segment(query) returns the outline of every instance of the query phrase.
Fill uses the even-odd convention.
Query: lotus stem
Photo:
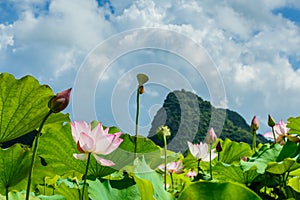
[[[6,200],[9,200],[9,195],[8,197],[9,190],[8,192],[9,187],[7,185],[5,190],[6,196]]]
[[[274,126],[272,126],[272,131],[274,139],[274,143],[276,143],[276,136],[274,130]]]
[[[87,176],[88,172],[89,165],[91,156],[91,153],[88,153],[88,157],[87,161],[86,170],[84,176],[84,181],[82,193],[82,198],[80,199],[84,200],[84,196],[86,185]]]
[[[209,145],[210,149],[209,147],[210,151],[209,154],[210,158],[209,156],[210,164],[210,179],[212,180],[213,179],[212,174],[212,168],[211,159],[212,161],[211,157],[212,151],[211,153],[212,149],[212,144]]]
[[[256,148],[256,131],[252,131],[254,132],[251,134],[253,134],[252,141],[252,150],[254,150],[255,152]]]
[[[171,183],[171,189],[175,188],[174,187],[174,183],[172,173],[170,173]]]
[[[197,162],[198,162],[197,169],[197,174],[199,174],[200,170],[200,163],[201,159],[198,159]]]
[[[134,159],[136,159],[137,155],[137,147],[138,131],[138,125],[139,113],[140,99],[139,101],[140,97],[139,99],[140,95],[140,86],[138,86],[137,91],[137,105],[136,116],[135,131],[135,142],[134,155]]]
[[[165,135],[163,136],[164,142],[164,161],[165,159],[164,166],[164,170],[165,168],[164,173],[164,180],[165,186],[164,184],[165,188],[166,191],[167,187],[167,144],[166,137]]]
[[[39,137],[41,136],[41,131],[44,125],[44,124],[50,115],[53,113],[51,109],[44,118],[42,122],[39,127],[37,135],[35,136],[35,140],[33,148],[33,152],[30,168],[28,179],[27,185],[26,196],[26,200],[29,200],[30,191],[31,183],[32,176],[33,170],[36,154],[37,153]]]

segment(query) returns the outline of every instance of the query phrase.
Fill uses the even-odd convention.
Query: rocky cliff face
[[[168,149],[175,151],[183,151],[187,149],[187,140],[196,143],[203,141],[207,132],[210,127],[213,127],[216,133],[223,139],[228,138],[235,141],[244,142],[251,144],[252,140],[252,135],[250,132],[250,127],[246,122],[244,118],[236,112],[226,109],[215,108],[209,101],[205,101],[194,93],[183,90],[179,91],[174,91],[168,94],[162,107],[158,111],[152,122],[152,126],[148,137],[154,141],[157,145],[163,146],[163,141],[157,138],[156,133],[157,128],[162,125],[167,125],[170,129],[172,134],[168,139]],[[263,136],[258,135],[257,142],[263,143],[267,141]]]

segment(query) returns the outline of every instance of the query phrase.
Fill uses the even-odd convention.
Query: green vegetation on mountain
[[[227,109],[216,108],[209,102],[204,100],[195,94],[184,90],[178,91],[170,92],[164,102],[163,107],[159,109],[152,122],[152,126],[148,137],[154,141],[157,145],[163,146],[163,141],[156,136],[156,131],[159,126],[166,125],[170,128],[172,134],[168,139],[168,143],[171,144],[168,148],[175,151],[181,151],[187,148],[187,140],[197,144],[201,141],[204,141],[206,134],[210,127],[213,127],[218,136],[223,139],[228,138],[234,141],[245,142],[251,144],[252,140],[252,135],[250,132],[250,127],[242,116],[235,112]],[[263,143],[267,141],[263,136],[257,134],[257,143]]]

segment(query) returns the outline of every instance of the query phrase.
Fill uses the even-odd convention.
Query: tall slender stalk
[[[84,181],[82,193],[82,198],[80,199],[84,200],[84,194],[85,196],[84,192],[85,194],[86,183],[88,171],[90,161],[91,155],[91,153],[88,153],[88,157],[87,161],[86,170],[84,176]]]
[[[210,153],[209,151],[210,156],[209,154],[210,158],[209,156],[210,164],[210,179],[212,180],[213,179],[212,174],[212,166],[211,161],[212,161],[211,157],[212,151],[212,144],[210,144],[209,147]]]
[[[9,187],[7,185],[5,190],[6,196],[6,200],[9,200],[8,193],[10,192],[8,191]]]
[[[216,146],[216,150],[218,154],[218,161],[220,161],[220,152],[222,152],[222,146],[221,141],[218,141],[217,145]]]
[[[274,130],[274,126],[271,127],[272,131],[274,140],[274,143],[276,143],[276,136]]]
[[[38,147],[38,144],[39,138],[41,135],[41,131],[47,119],[53,112],[51,109],[44,118],[42,122],[39,127],[37,135],[36,134],[33,148],[33,152],[30,168],[28,179],[27,185],[26,196],[26,200],[29,200],[30,191],[32,175],[33,171],[33,168],[37,151]]]
[[[167,187],[167,144],[166,137],[167,136],[163,135],[164,143],[164,160],[165,158],[164,166],[164,170],[165,168],[164,173],[164,180],[165,186],[164,184],[165,188],[166,191]]]
[[[134,155],[134,159],[136,159],[137,155],[137,146],[138,132],[138,128],[139,110],[140,104],[139,106],[140,102],[139,98],[140,96],[140,86],[138,86],[137,91],[137,106],[136,115],[135,130],[135,142]]]
[[[171,189],[175,188],[174,187],[174,183],[172,173],[170,173],[171,183]]]
[[[256,131],[252,131],[254,132],[251,134],[253,134],[252,139],[252,150],[254,150],[255,152],[256,148]]]
[[[198,161],[197,170],[197,174],[199,174],[200,168],[200,163],[201,159],[196,160]]]

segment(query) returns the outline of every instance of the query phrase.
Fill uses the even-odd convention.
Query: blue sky
[[[164,0],[106,0],[102,1],[90,0],[5,0],[0,2],[0,71],[12,73],[18,78],[28,74],[35,76],[41,83],[50,85],[55,92],[71,87],[75,88],[72,105],[67,110],[74,120],[90,120],[95,117],[106,125],[116,125],[126,132],[132,133],[134,125],[136,73],[142,72],[151,74],[145,93],[141,98],[142,105],[140,130],[145,136],[150,127],[152,118],[168,93],[174,89],[184,89],[193,91],[203,98],[213,102],[216,106],[229,108],[240,113],[249,123],[255,114],[261,122],[261,133],[267,131],[266,120],[269,113],[278,121],[293,116],[299,116],[300,96],[300,6],[299,0],[262,0],[246,1],[232,0],[228,1],[221,0],[175,0],[171,2]],[[90,91],[89,98],[76,91],[78,79],[84,73],[87,84],[85,91]],[[169,37],[162,41],[162,31],[152,35],[145,32],[143,36],[137,35],[140,29],[147,30],[154,27],[160,30],[169,31]],[[77,108],[81,104],[89,103],[95,115],[84,113],[84,106]],[[193,59],[204,61],[199,74],[193,63]],[[147,46],[162,47],[165,49],[145,48],[131,50],[136,45],[140,47]],[[224,89],[223,100],[217,98],[219,89]],[[112,60],[110,56],[120,51],[125,53],[119,55]],[[101,55],[94,52],[100,51],[104,44],[106,49]],[[214,80],[223,84],[216,89],[214,85]],[[193,40],[199,47],[189,47]],[[195,48],[200,51],[201,56],[195,53]],[[120,88],[127,93],[118,94]],[[94,81],[91,86],[87,85],[90,80]],[[101,66],[100,63],[110,63],[106,66]],[[96,61],[91,55],[97,55]],[[181,34],[178,39],[175,33]],[[109,45],[104,42],[111,41]],[[115,109],[120,106],[119,111]]]

